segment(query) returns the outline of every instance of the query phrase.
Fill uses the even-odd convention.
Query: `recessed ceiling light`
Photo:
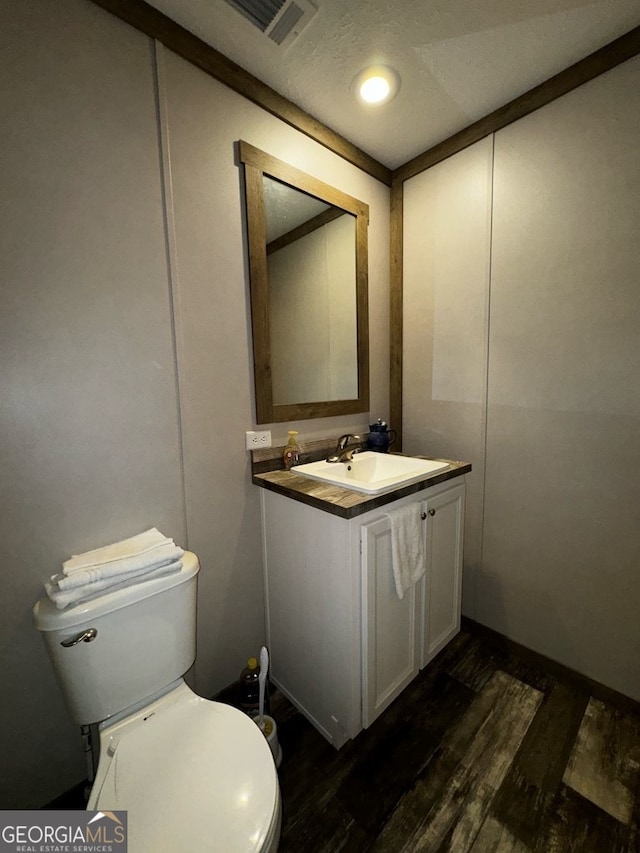
[[[366,68],[357,75],[353,84],[354,91],[359,99],[367,105],[380,105],[389,102],[398,92],[400,85],[400,79],[398,73],[389,66],[377,65]]]

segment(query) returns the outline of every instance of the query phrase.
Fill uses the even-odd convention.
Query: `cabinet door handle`
[[[428,517],[427,516],[426,512],[423,511],[421,514],[421,519],[424,520]]]
[[[428,510],[428,514],[433,517],[436,513],[436,510],[432,508]]]

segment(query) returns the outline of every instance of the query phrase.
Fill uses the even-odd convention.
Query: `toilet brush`
[[[266,682],[269,663],[269,657],[267,648],[263,646],[260,652],[259,695],[259,714],[256,720],[257,724],[263,733],[267,741],[272,753],[276,767],[278,768],[282,760],[282,750],[278,740],[277,727],[274,719],[270,716],[264,714],[264,705]]]
[[[260,728],[264,730],[264,705],[266,681],[269,663],[269,657],[267,648],[263,645],[260,651],[259,693],[259,715],[258,719]]]

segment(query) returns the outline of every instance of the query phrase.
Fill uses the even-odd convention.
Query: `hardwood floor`
[[[408,853],[412,851],[466,853],[640,853],[640,715],[635,707],[622,710],[590,695],[586,687],[550,673],[492,644],[487,638],[463,631],[368,730],[336,752],[278,692],[272,698],[272,715],[276,718],[284,757],[279,773],[284,805],[281,853]]]
[[[283,802],[283,828],[279,853],[446,853],[640,853],[640,710],[633,702],[622,708],[590,695],[588,687],[555,671],[551,673],[483,637],[464,629],[370,728],[336,752],[277,690],[271,697],[271,712],[276,720],[284,757],[279,773]],[[84,785],[79,785],[46,808],[84,808]],[[234,688],[216,698],[235,704]]]

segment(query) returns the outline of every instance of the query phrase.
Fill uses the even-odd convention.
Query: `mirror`
[[[264,175],[263,180],[271,350],[272,397],[274,406],[351,399],[358,397],[356,302],[356,270],[355,257],[356,219],[354,215]]]
[[[240,160],[244,164],[248,239],[257,423],[269,423],[369,411],[368,368],[368,344],[367,205],[247,144],[239,142]]]

